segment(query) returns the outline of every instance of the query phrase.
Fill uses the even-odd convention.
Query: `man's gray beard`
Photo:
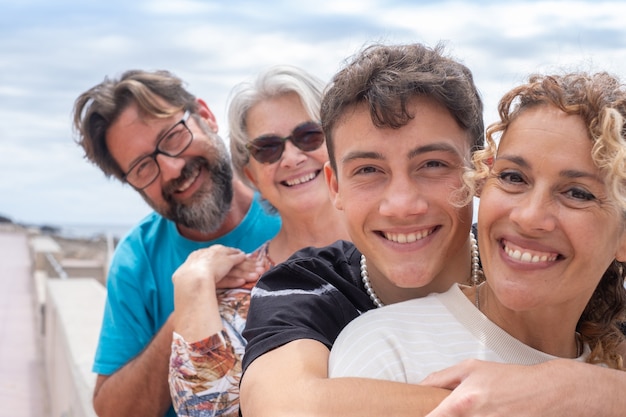
[[[198,157],[188,162],[183,169],[179,178],[165,186],[162,193],[167,205],[164,210],[160,210],[148,201],[155,210],[165,217],[179,225],[205,233],[212,233],[221,226],[231,206],[233,195],[233,171],[228,158],[223,156],[210,164],[206,159]],[[179,202],[173,197],[175,191],[181,183],[185,182],[198,166],[202,166],[208,171],[211,181],[208,185],[210,189],[200,189],[194,197],[193,201],[187,205]]]

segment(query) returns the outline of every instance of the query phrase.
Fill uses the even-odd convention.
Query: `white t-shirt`
[[[556,357],[527,346],[507,333],[481,313],[463,293],[458,285],[453,285],[447,292],[394,304],[366,312],[351,322],[340,334],[332,348],[329,364],[329,377],[365,377],[412,383],[419,383],[429,374],[471,358],[495,362],[531,365],[551,360]],[[585,346],[584,353],[576,360],[583,361],[589,355],[589,347]]]

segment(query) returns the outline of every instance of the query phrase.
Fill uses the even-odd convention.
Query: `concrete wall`
[[[84,259],[62,259],[59,263],[68,278],[85,277],[90,277],[95,279],[103,285],[105,285],[105,277],[106,269],[104,265],[100,260]]]
[[[50,417],[96,417],[92,404],[92,397],[96,376],[91,370],[99,334],[106,295],[106,288],[98,281],[103,281],[103,264],[94,261],[66,259],[60,245],[50,236],[32,233],[29,240],[33,267],[32,275],[35,305],[36,328],[41,337],[41,350],[45,367],[45,383],[47,387]]]
[[[59,279],[49,278],[44,280],[46,288],[45,295],[43,352],[45,357],[46,375],[50,399],[51,417],[96,417],[92,404],[92,395],[96,377],[91,368],[97,344],[106,294],[105,288],[94,278],[83,278]]]
[[[60,246],[52,237],[44,235],[35,235],[30,237],[30,248],[33,261],[33,269],[36,271],[43,271],[48,277],[60,277],[64,274],[59,263],[63,257],[62,250]]]

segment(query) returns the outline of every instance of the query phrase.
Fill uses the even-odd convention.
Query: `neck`
[[[566,317],[579,317],[582,312],[573,314],[564,313],[562,305],[549,309],[518,311],[512,310],[501,303],[489,285],[489,280],[476,288],[475,303],[480,311],[494,323],[521,342],[535,349],[557,357],[568,358],[576,358],[582,354],[582,343],[576,332],[577,321],[569,321]]]
[[[181,235],[188,239],[201,242],[214,240],[234,230],[241,222],[248,212],[252,203],[254,192],[237,179],[233,179],[233,198],[230,209],[221,225],[215,231],[208,233],[202,232],[177,224],[177,229]]]
[[[330,203],[322,210],[318,210],[311,214],[308,210],[305,216],[292,215],[290,216],[281,214],[282,226],[279,232],[272,240],[269,247],[269,254],[271,259],[276,262],[281,262],[285,260],[296,251],[302,248],[310,246],[319,247],[325,246],[341,239],[350,240],[339,212]]]
[[[399,287],[390,279],[386,277],[379,278],[380,272],[373,269],[372,273],[377,274],[372,284],[369,275],[370,271],[367,265],[367,260],[362,255],[361,276],[365,287],[375,304],[377,298],[381,303],[394,303],[416,298],[420,298],[434,292],[443,292],[449,289],[451,285],[458,283],[477,282],[482,279],[482,273],[479,267],[479,259],[478,248],[471,232],[470,237],[460,250],[450,257],[454,256],[454,262],[449,263],[434,276],[423,276],[419,279],[425,284],[421,285],[417,284],[413,287]],[[434,264],[435,260],[425,260],[425,262]],[[424,268],[425,271],[431,268]]]

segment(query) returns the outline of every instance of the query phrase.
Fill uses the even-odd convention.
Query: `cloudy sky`
[[[74,224],[131,225],[150,211],[140,197],[128,187],[107,178],[95,167],[87,163],[75,142],[71,126],[71,111],[75,97],[107,76],[115,76],[130,68],[171,70],[185,80],[190,91],[208,102],[220,122],[220,131],[226,138],[225,110],[230,89],[270,65],[284,63],[299,65],[327,81],[346,58],[370,42],[400,43],[417,41],[432,45],[443,40],[449,53],[471,67],[486,104],[485,122],[494,121],[497,98],[531,72],[567,69],[608,70],[626,79],[626,1],[503,1],[329,0],[301,1],[117,0],[0,0],[0,214],[22,223],[61,225]]]

